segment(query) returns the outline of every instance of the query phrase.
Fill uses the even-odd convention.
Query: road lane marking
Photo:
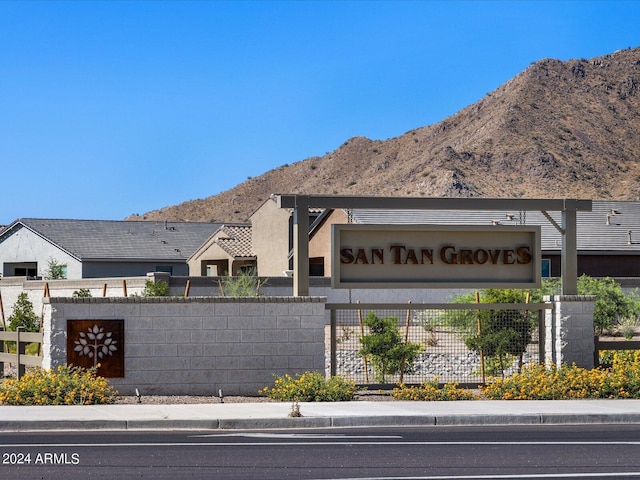
[[[640,477],[640,472],[609,472],[595,473],[590,472],[586,473],[548,474],[522,474],[488,475],[470,475],[428,476],[414,476],[372,477],[352,477],[336,478],[333,480],[449,480],[453,479],[460,480],[480,480],[525,479],[563,478],[618,478],[622,476],[627,477]]]
[[[231,437],[264,438],[291,438],[314,439],[322,439],[326,438],[331,439],[391,439],[404,438],[400,435],[358,435],[336,434],[317,434],[295,433],[228,433],[221,434],[216,433],[212,434],[206,434],[189,436],[190,438]]]
[[[428,441],[395,441],[310,441],[248,442],[139,442],[107,443],[42,443],[0,444],[0,448],[30,447],[34,448],[55,447],[75,448],[84,447],[118,447],[149,446],[159,447],[166,446],[174,447],[219,446],[306,446],[331,445],[373,445],[438,446],[507,446],[511,445],[524,446],[616,446],[624,445],[640,446],[640,441],[522,441],[518,442],[500,441],[483,442],[465,441],[448,442]]]

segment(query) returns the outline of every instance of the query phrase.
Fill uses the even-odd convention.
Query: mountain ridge
[[[640,195],[640,46],[589,59],[558,60],[544,59],[537,61],[481,99],[435,124],[417,128],[383,141],[353,136],[332,152],[275,168],[216,195],[128,217],[127,220],[243,222],[273,193],[439,197],[546,198],[588,198],[600,200],[638,200]]]

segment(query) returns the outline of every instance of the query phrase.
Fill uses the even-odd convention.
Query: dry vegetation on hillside
[[[619,51],[599,58],[562,61],[546,59],[537,62],[481,100],[439,123],[410,131],[401,136],[383,141],[358,137],[348,140],[335,151],[274,169],[215,196],[163,208],[131,219],[222,222],[243,221],[272,193],[336,194],[347,195],[459,196],[551,198],[579,198],[637,200],[640,196],[640,48]]]

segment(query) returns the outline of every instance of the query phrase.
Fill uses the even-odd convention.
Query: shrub
[[[625,295],[620,285],[614,279],[607,277],[603,279],[597,279],[582,275],[578,280],[578,293],[585,295],[594,295],[596,298],[594,305],[594,325],[596,334],[601,334],[605,332],[611,332],[617,324],[620,319],[630,315],[634,308],[634,302],[632,298]]]
[[[306,372],[302,374],[296,374],[295,378],[287,374],[283,376],[276,376],[273,388],[265,387],[257,393],[267,396],[272,399],[282,401],[313,401],[317,402],[346,401],[352,400],[357,390],[355,383],[340,376],[336,376],[326,379],[322,373],[318,372]]]
[[[478,395],[469,390],[460,388],[458,383],[448,383],[439,388],[437,377],[432,381],[422,383],[419,387],[415,386],[408,387],[401,384],[397,387],[393,389],[392,396],[397,399],[402,400],[437,401],[464,400],[473,400],[478,398]]]
[[[162,281],[156,282],[152,280],[146,280],[144,289],[142,292],[142,297],[155,297],[168,296],[169,292],[169,286],[167,282]]]
[[[623,317],[618,323],[618,330],[621,335],[627,340],[632,340],[636,332],[638,325],[638,319],[634,317]]]
[[[96,368],[86,369],[79,367],[60,366],[55,370],[45,370],[38,368],[32,370],[18,380],[13,379],[5,380],[0,386],[0,404],[9,405],[85,405],[114,403],[118,392],[111,387],[105,378],[96,375]]]
[[[612,359],[612,368],[583,369],[574,365],[557,367],[532,364],[524,367],[522,371],[507,378],[489,378],[490,382],[482,388],[479,396],[468,390],[461,389],[454,383],[446,384],[439,390],[437,380],[423,384],[419,387],[407,387],[400,385],[393,390],[393,397],[404,400],[466,400],[482,398],[494,400],[554,400],[600,398],[640,398],[640,350],[607,352]]]
[[[221,295],[227,297],[235,297],[260,296],[260,288],[266,284],[268,280],[261,280],[256,274],[254,269],[249,271],[242,271],[236,276],[231,276],[225,277],[219,281]]]
[[[80,289],[73,292],[72,297],[75,298],[87,298],[92,297],[92,295],[89,289],[84,288],[80,288]]]
[[[605,332],[612,332],[622,317],[640,317],[640,298],[635,294],[625,294],[620,284],[610,277],[602,278],[593,278],[586,275],[578,277],[577,288],[579,295],[594,295],[596,299],[594,305],[594,323],[595,333],[599,335]],[[523,302],[526,292],[522,290],[506,289],[508,290],[489,289],[481,292],[482,301],[486,303],[500,303]],[[532,302],[542,301],[544,295],[555,295],[561,293],[561,284],[560,279],[555,278],[551,279],[543,279],[541,288],[530,292]],[[457,319],[460,324],[464,325],[469,331],[473,330],[473,318],[471,313],[463,312],[458,314],[461,318]],[[454,298],[454,303],[474,303],[474,293],[467,293]]]
[[[599,355],[599,366],[604,367],[611,367],[613,363],[613,359],[614,353],[616,353],[617,352],[613,350],[600,350]],[[616,351],[618,352],[623,352],[621,351]]]
[[[547,400],[595,398],[613,398],[618,396],[610,395],[613,389],[605,387],[609,381],[610,371],[600,368],[589,370],[575,366],[557,366],[546,367],[542,365],[528,365],[521,372],[505,379],[494,379],[482,389],[483,397],[490,399],[515,400]]]
[[[632,351],[616,351],[613,355],[613,359],[612,366],[602,388],[602,396],[606,398],[640,398],[640,350]]]
[[[640,317],[640,300],[636,293],[625,294],[620,284],[610,277],[600,278],[593,278],[586,275],[578,277],[577,288],[579,295],[594,295],[596,299],[594,305],[594,328],[596,334],[612,333],[620,320],[626,317]],[[559,279],[544,280],[540,295],[552,295],[560,293],[561,288]]]

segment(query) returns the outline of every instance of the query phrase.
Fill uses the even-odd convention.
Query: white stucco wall
[[[4,264],[11,263],[37,262],[37,276],[44,276],[48,268],[48,261],[55,260],[58,264],[67,264],[67,278],[72,279],[77,279],[82,278],[82,268],[81,264],[77,259],[63,251],[26,228],[22,228],[0,243],[0,262],[3,266],[3,276],[5,276],[4,268]]]

